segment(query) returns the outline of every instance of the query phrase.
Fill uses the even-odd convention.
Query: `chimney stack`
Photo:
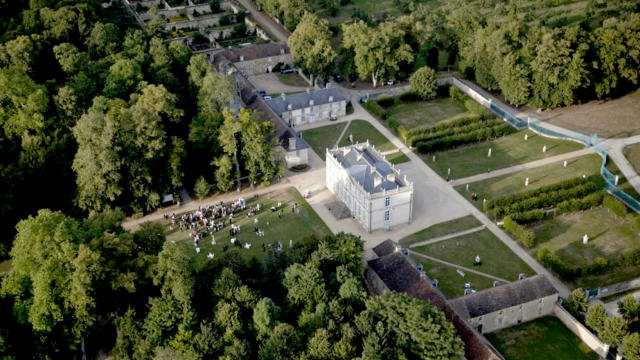
[[[283,91],[281,94],[281,98],[284,102],[286,99],[286,95]]]

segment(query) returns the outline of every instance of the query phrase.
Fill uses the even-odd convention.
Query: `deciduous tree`
[[[295,62],[300,64],[312,74],[316,76],[318,75],[327,76],[336,54],[331,45],[331,33],[328,27],[328,21],[320,18],[307,11],[288,40],[288,44]]]

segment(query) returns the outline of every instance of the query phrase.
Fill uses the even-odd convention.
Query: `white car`
[[[265,98],[263,99],[267,100],[271,100],[273,98],[271,96],[267,95],[263,97]]]

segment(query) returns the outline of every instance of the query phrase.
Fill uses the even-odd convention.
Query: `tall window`
[[[385,200],[385,207],[389,207],[391,202],[391,201],[390,197],[386,197]]]
[[[389,210],[386,210],[384,213],[384,221],[390,221],[390,219],[391,215]]]

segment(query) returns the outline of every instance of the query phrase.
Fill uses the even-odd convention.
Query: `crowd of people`
[[[168,213],[164,215],[165,220],[170,222],[169,227],[170,231],[178,231],[182,232],[187,231],[189,236],[193,241],[196,253],[200,253],[200,242],[209,237],[211,240],[211,245],[216,245],[216,234],[224,229],[229,228],[230,244],[246,249],[250,249],[252,245],[250,242],[243,243],[238,240],[237,236],[241,230],[239,225],[234,223],[234,218],[236,222],[246,209],[246,218],[253,218],[254,232],[257,237],[261,238],[265,236],[265,231],[260,226],[260,222],[257,216],[261,210],[261,204],[257,203],[253,206],[248,207],[244,199],[241,198],[237,200],[227,204],[221,201],[216,204],[204,207],[200,206],[194,211],[186,213],[179,217],[174,213],[170,215]],[[282,218],[284,206],[281,201],[270,208],[271,212],[277,212],[278,218]],[[277,251],[282,251],[282,243],[266,244],[262,242],[262,249],[264,252],[268,248],[275,247]],[[290,212],[299,214],[300,210],[297,203],[294,203]],[[223,251],[227,251],[229,245],[223,245]],[[263,223],[267,227],[271,226],[268,220]],[[213,258],[215,254],[209,253],[207,258]]]

